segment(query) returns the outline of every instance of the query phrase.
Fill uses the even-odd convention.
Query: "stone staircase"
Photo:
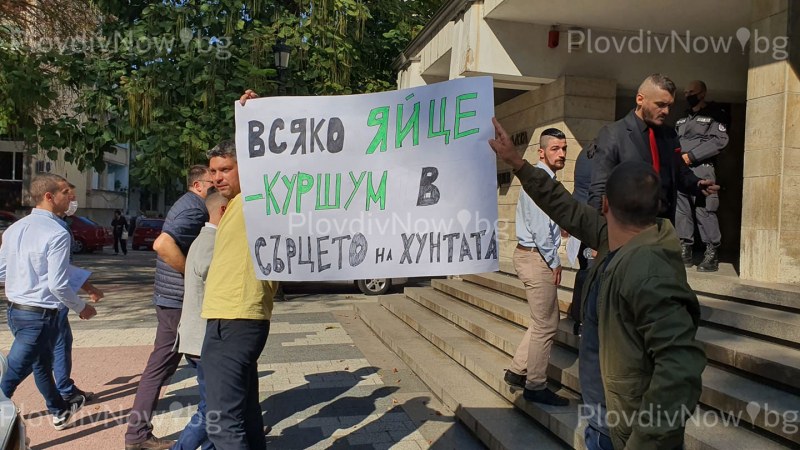
[[[453,279],[434,279],[429,288],[406,288],[405,293],[380,297],[379,304],[355,305],[359,315],[388,346],[403,359],[487,446],[492,449],[565,448],[583,449],[583,426],[579,417],[580,390],[578,382],[577,337],[572,334],[573,323],[563,315],[547,372],[552,386],[560,388],[559,393],[574,400],[569,407],[552,407],[524,401],[521,391],[510,388],[503,381],[504,373],[529,321],[529,309],[525,302],[523,285],[516,277],[502,273],[489,273]],[[686,426],[686,449],[765,449],[800,448],[800,290],[790,286],[781,287],[744,284],[729,276],[690,273],[690,282],[700,298],[703,322],[697,337],[705,346],[709,363],[703,375],[703,389],[698,410]],[[564,313],[571,300],[575,272],[565,271],[559,293],[559,306]]]

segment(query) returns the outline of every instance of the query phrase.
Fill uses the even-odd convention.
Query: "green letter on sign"
[[[387,141],[389,106],[376,108],[371,110],[368,120],[368,127],[379,126],[379,128],[375,136],[367,149],[366,154],[372,154],[380,145],[380,151],[383,152],[387,150]]]
[[[460,123],[463,118],[473,117],[477,115],[475,111],[469,111],[461,112],[461,102],[465,100],[477,99],[477,93],[470,93],[468,94],[462,94],[456,98],[456,108],[454,134],[454,139],[462,138],[479,132],[479,129],[475,128],[467,130],[463,132],[460,131]]]

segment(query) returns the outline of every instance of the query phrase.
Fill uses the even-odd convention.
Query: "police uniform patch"
[[[697,122],[702,123],[710,123],[712,119],[709,117],[697,117],[696,120]]]
[[[686,118],[683,118],[679,119],[676,123],[676,125],[681,125],[686,122],[687,119]]]
[[[722,132],[726,132],[726,128],[721,122],[718,126],[719,131]]]

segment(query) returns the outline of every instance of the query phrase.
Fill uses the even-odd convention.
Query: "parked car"
[[[164,224],[164,219],[156,219],[144,218],[137,221],[133,233],[131,247],[134,250],[138,250],[141,248],[152,249],[153,243],[161,232]]]
[[[2,235],[5,230],[13,223],[18,220],[18,217],[12,213],[5,211],[0,211],[0,243],[2,243]]]
[[[362,293],[369,296],[386,294],[390,290],[392,286],[402,285],[408,282],[408,278],[372,278],[374,279],[350,280],[333,281],[319,282],[322,283],[349,284],[355,284]],[[289,289],[293,291],[297,286],[307,285],[307,282],[280,282],[285,287],[289,287]]]
[[[77,253],[90,252],[98,250],[102,250],[103,246],[112,245],[113,241],[111,231],[107,228],[100,225],[88,218],[83,216],[70,216],[65,218],[65,220],[69,226],[73,236],[72,252]]]

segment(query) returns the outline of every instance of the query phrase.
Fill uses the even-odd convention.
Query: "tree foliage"
[[[25,52],[15,66],[41,72],[49,87],[40,91],[44,102],[59,99],[66,109],[28,121],[18,120],[18,131],[41,148],[67,149],[66,158],[80,167],[103,167],[103,155],[119,142],[131,142],[137,153],[130,177],[141,186],[155,190],[180,179],[189,165],[204,160],[204,152],[220,140],[233,136],[233,103],[245,89],[252,88],[264,96],[277,92],[272,47],[281,38],[294,48],[290,59],[289,92],[296,95],[327,95],[371,92],[392,89],[396,81],[390,63],[436,10],[442,0],[239,0],[189,1],[95,0],[97,29],[90,35],[61,39],[56,46]],[[25,86],[25,80],[40,81],[23,70],[9,71],[4,64],[0,77],[0,95],[4,77],[13,79],[5,86]],[[2,134],[3,103],[0,99],[0,130]]]

